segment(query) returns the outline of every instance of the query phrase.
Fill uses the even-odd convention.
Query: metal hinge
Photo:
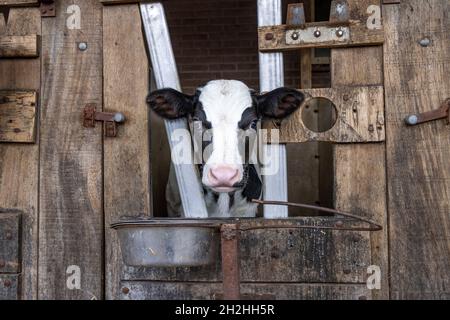
[[[56,16],[56,12],[55,1],[53,0],[41,0],[40,3],[41,18],[42,17],[54,17]]]
[[[95,121],[102,121],[104,124],[104,133],[106,137],[117,137],[117,124],[125,122],[125,116],[119,112],[115,113],[99,112],[96,111],[96,104],[92,103],[86,105],[83,111],[83,127],[95,127]]]
[[[442,104],[439,108],[431,111],[410,115],[405,118],[406,124],[411,126],[419,124],[426,122],[442,119],[446,119],[447,126],[450,122],[450,98],[447,98]]]

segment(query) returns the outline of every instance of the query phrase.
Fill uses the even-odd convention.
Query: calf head
[[[187,117],[189,121],[200,125],[205,131],[209,131],[212,135],[203,144],[203,148],[210,148],[210,156],[200,164],[203,187],[211,189],[215,192],[232,192],[245,187],[247,183],[249,166],[248,161],[239,146],[244,132],[248,130],[257,131],[257,122],[264,118],[271,118],[280,119],[289,115],[297,109],[304,100],[304,95],[297,90],[285,88],[279,88],[261,95],[257,95],[242,82],[234,80],[216,80],[208,82],[205,86],[198,88],[194,95],[187,95],[170,88],[157,90],[150,93],[147,98],[147,103],[157,114],[166,119],[175,119]]]

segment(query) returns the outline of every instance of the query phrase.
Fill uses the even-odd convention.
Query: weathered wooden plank
[[[26,142],[31,143],[35,142],[35,132],[37,112],[37,93],[34,91],[0,91],[0,142]]]
[[[39,54],[38,49],[39,37],[36,35],[27,35],[25,36],[0,36],[0,58],[24,58],[37,57]]]
[[[449,1],[443,0],[426,1],[412,0],[396,5],[383,7],[383,17],[387,30],[384,51],[384,60],[387,131],[387,160],[390,224],[389,228],[390,246],[391,299],[450,299],[450,293],[450,161],[450,146],[449,129],[444,120],[435,121],[412,127],[405,126],[403,120],[407,115],[436,109],[446,98],[450,97],[450,51],[449,40],[450,36]],[[429,45],[423,47],[417,42],[426,37],[432,41]]]
[[[347,87],[331,88],[309,89],[302,89],[307,98],[302,107],[288,118],[280,122],[274,121],[267,122],[264,127],[269,128],[280,128],[279,136],[280,142],[285,143],[313,141],[324,141],[345,143],[354,142],[377,142],[385,140],[384,116],[384,107],[383,86],[361,86],[359,87]],[[330,130],[323,132],[318,132],[308,129],[302,119],[302,115],[306,107],[310,107],[308,99],[312,97],[320,97],[325,98],[333,102],[336,108],[337,114],[336,122]]]
[[[293,283],[287,284],[264,284],[266,283],[257,284],[241,283],[241,295],[245,297],[261,296],[284,300],[334,300],[357,299],[370,299],[370,292],[365,285],[339,284],[297,284]],[[121,299],[128,300],[181,300],[218,299],[222,294],[222,283],[203,283],[189,282],[181,283],[161,282],[143,281],[129,282],[123,281],[121,284],[122,288],[126,288],[121,295]]]
[[[364,283],[367,276],[366,272],[370,262],[370,252],[366,249],[370,245],[367,237],[363,237],[358,232],[342,231],[332,231],[305,229],[278,229],[276,230],[254,230],[241,233],[240,249],[241,265],[241,281],[252,282],[331,282]],[[143,268],[126,267],[123,280],[130,280],[185,281],[221,281],[221,272],[220,257],[217,257],[217,264],[205,267],[151,268]],[[332,217],[315,218],[303,217],[304,224],[333,225],[340,219]]]
[[[21,269],[20,258],[21,260],[20,251],[20,240],[21,236],[20,219],[20,213],[4,213],[0,211],[0,273],[20,273]]]
[[[102,105],[102,45],[101,4],[94,1],[82,1],[62,0],[55,3],[57,12],[65,12],[69,5],[78,5],[83,13],[81,29],[68,29],[66,23],[67,15],[63,14],[42,21],[42,79],[43,83],[41,128],[40,143],[40,202],[39,273],[39,299],[99,299],[103,297],[103,236],[104,230],[102,204],[102,135],[101,126],[87,129],[82,127],[81,114],[84,107],[88,102]],[[74,279],[69,287],[66,280],[68,276],[76,277],[79,269],[80,287]],[[87,51],[78,50],[78,42],[87,42]]]
[[[37,299],[38,217],[38,176],[39,148],[38,144],[0,144],[0,208],[14,208],[22,211],[22,271],[20,284],[21,288],[21,299]],[[10,89],[19,90],[33,90],[40,92],[40,59],[0,59],[0,90]],[[0,34],[14,35],[35,34],[41,34],[41,18],[39,8],[12,8],[9,13],[8,25],[0,24]],[[2,17],[0,13],[0,22]]]
[[[117,298],[119,294],[118,288],[122,262],[116,231],[111,229],[110,224],[119,220],[121,216],[150,216],[149,163],[148,122],[147,118],[148,110],[145,100],[149,86],[149,67],[145,49],[145,42],[143,36],[139,9],[138,5],[131,4],[122,6],[111,6],[103,8],[103,42],[104,108],[116,112],[123,112],[126,118],[126,123],[121,129],[117,137],[113,139],[104,139],[104,177],[105,199],[104,197],[106,248],[106,298],[111,299]],[[120,20],[120,29],[116,24]]]
[[[12,7],[19,6],[28,6],[37,5],[39,4],[39,0],[0,0],[0,6],[8,6]]]
[[[367,216],[384,227],[382,231],[360,234],[365,239],[370,239],[370,244],[364,249],[371,257],[365,262],[381,267],[381,290],[372,291],[374,298],[387,298],[389,292],[388,285],[388,263],[387,254],[388,250],[387,231],[385,157],[385,144],[344,144],[335,146],[334,152],[335,184],[335,207],[341,209]],[[338,49],[332,49],[331,59],[332,63],[332,87],[338,87],[356,85],[381,85],[383,80],[382,67],[382,47],[366,47],[364,48]],[[350,11],[350,19],[366,21],[373,10],[367,10],[372,5],[380,8],[380,0],[348,0]]]
[[[383,28],[369,29],[366,26],[366,21],[353,21],[347,26],[343,26],[342,30],[344,30],[345,35],[340,38],[333,35],[340,29],[326,22],[305,23],[305,29],[292,29],[285,25],[271,26],[262,27],[258,28],[259,48],[260,52],[265,52],[284,51],[305,48],[326,48],[347,47],[360,46],[381,45],[384,41],[384,35]],[[323,36],[329,33],[331,34],[330,39],[326,38],[320,41],[321,37],[317,38],[312,34],[319,29]],[[298,33],[299,40],[295,41],[290,39],[292,33]]]
[[[0,301],[3,300],[16,300],[20,299],[20,280],[19,282],[20,276],[17,274],[0,274]]]

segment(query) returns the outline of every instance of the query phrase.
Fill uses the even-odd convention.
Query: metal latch
[[[125,116],[119,112],[115,113],[99,112],[96,111],[96,104],[92,103],[86,105],[83,112],[83,126],[88,128],[89,127],[95,127],[95,121],[102,121],[104,124],[104,133],[106,137],[116,137],[117,133],[117,123],[123,123],[125,120]]]
[[[450,98],[447,98],[442,104],[439,108],[431,111],[410,115],[405,118],[406,124],[411,126],[423,123],[440,119],[446,119],[446,125],[450,124]]]

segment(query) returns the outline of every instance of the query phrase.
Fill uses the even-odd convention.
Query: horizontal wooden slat
[[[37,5],[39,4],[39,0],[0,0],[0,6],[4,6],[2,5],[9,6],[30,6]]]
[[[38,57],[39,53],[38,51],[39,35],[26,35],[24,36],[0,36],[0,58],[27,58]]]
[[[349,31],[349,36],[347,40],[337,41],[328,41],[318,42],[315,40],[312,42],[304,42],[293,44],[286,44],[286,33],[290,29],[285,25],[258,27],[259,42],[259,50],[262,52],[285,51],[303,48],[326,48],[347,47],[358,46],[381,45],[384,41],[384,33],[382,25],[380,29],[368,29],[365,24],[360,21],[356,21],[348,25]],[[310,28],[314,29],[314,26],[324,26],[328,25],[323,23],[310,23],[306,24],[306,28]]]
[[[307,89],[300,89],[306,94],[307,98],[299,110],[280,123],[275,121],[265,121],[263,127],[267,129],[280,129],[280,143],[296,143],[310,141],[324,141],[340,143],[361,142],[376,142],[385,140],[384,107],[383,90],[383,86],[362,86],[360,87],[350,87]],[[312,97],[319,97],[326,98],[334,103],[337,111],[337,119],[335,124],[330,130],[323,132],[316,132],[307,128],[303,122],[302,117],[302,113],[308,104],[308,100]]]
[[[36,91],[0,91],[0,142],[12,142],[33,143],[35,138],[37,95]]]
[[[287,283],[263,283],[257,284],[241,283],[241,295],[245,298],[254,296],[269,297],[266,299],[299,300],[328,300],[361,299],[371,299],[371,293],[365,284],[311,284]],[[222,283],[206,283],[186,282],[182,283],[142,281],[130,282],[125,281],[121,282],[122,288],[121,299],[132,300],[182,300],[187,299],[191,300],[206,299],[220,299],[222,291]]]
[[[19,275],[17,274],[0,274],[0,301],[3,300],[18,300],[19,298]]]

